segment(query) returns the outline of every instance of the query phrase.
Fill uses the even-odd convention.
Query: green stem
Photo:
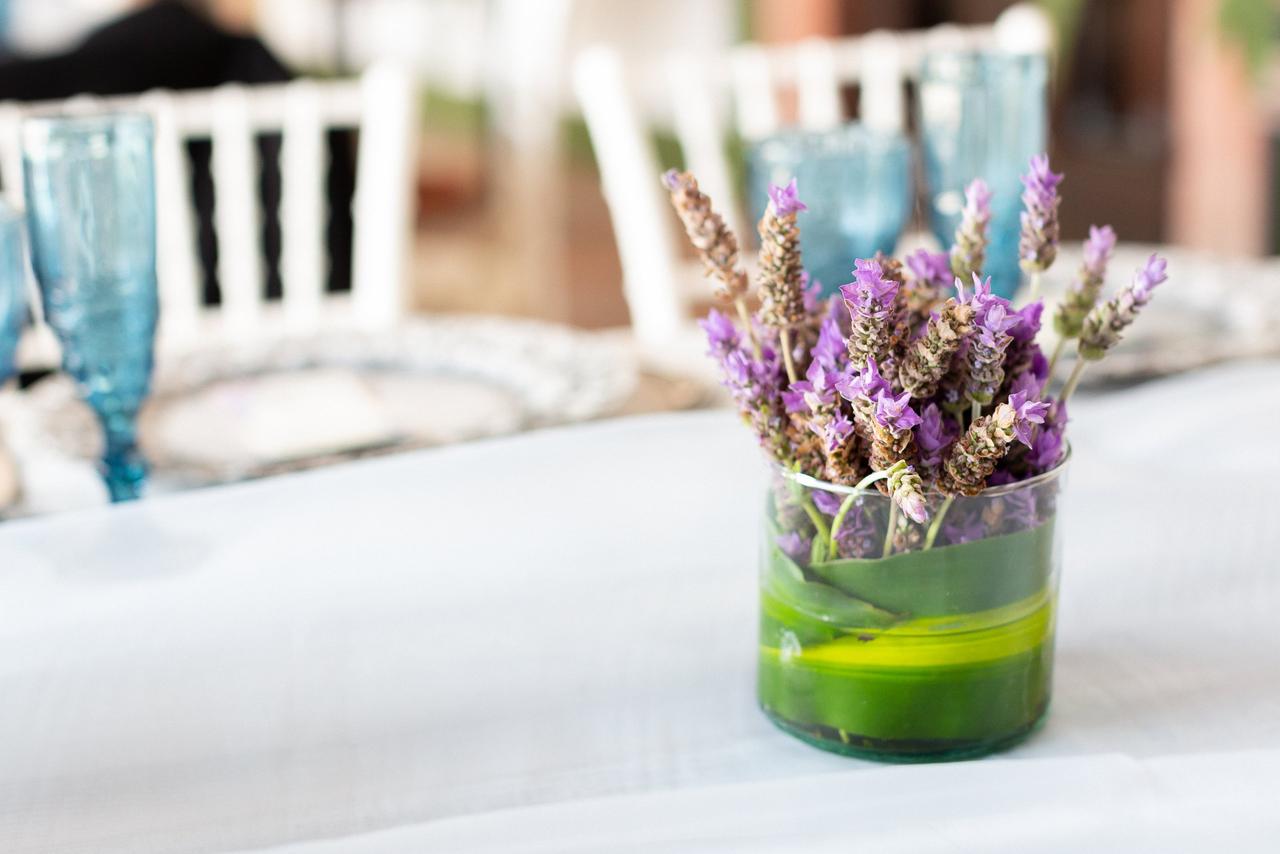
[[[1039,391],[1038,397],[1042,400],[1051,382],[1056,366],[1059,361],[1062,354],[1069,339],[1065,337],[1059,339],[1056,345],[1049,363],[1046,378]]]
[[[952,504],[954,500],[954,496],[948,495],[939,508],[933,519],[927,532],[923,550],[927,551],[932,547],[940,530],[943,519]]]
[[[1034,301],[1039,297],[1041,272],[1033,272],[1030,277],[1029,286],[1029,301]]]
[[[1076,361],[1063,389],[1058,398],[1055,406],[1059,406],[1063,405],[1075,390],[1079,382],[1080,378],[1088,361],[1082,358]]]
[[[982,404],[975,400],[976,401],[972,401],[970,415],[970,424],[977,421],[981,416],[982,408],[983,408]]]
[[[780,332],[780,344],[782,351],[787,375],[790,382],[794,383],[798,381],[798,377],[794,363],[791,345],[790,328],[784,326]]]
[[[898,520],[898,508],[896,503],[891,502],[890,511],[886,535],[882,552],[882,559],[889,557],[893,549],[893,539]]]
[[[833,520],[828,539],[828,552],[833,558],[837,556],[837,537],[846,516],[860,492],[866,489],[877,481],[888,477],[886,471],[874,472],[861,480],[852,488],[856,491],[845,498]]]
[[[824,521],[822,515],[813,504],[811,498],[806,494],[804,494],[798,504],[810,519],[814,525],[818,536],[821,540],[827,541],[831,541],[831,534]]]
[[[751,345],[755,359],[760,362],[762,356],[761,348],[756,335],[745,301],[742,297],[737,297],[734,301],[741,321],[743,325]]]

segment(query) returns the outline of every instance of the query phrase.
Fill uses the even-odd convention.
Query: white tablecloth
[[[1280,362],[1212,370],[1074,406],[1076,450],[1064,523],[1067,541],[1054,706],[1045,729],[1003,757],[952,765],[890,767],[823,754],[775,731],[754,707],[756,528],[764,472],[748,434],[727,411],[624,420],[533,434],[0,526],[0,852],[338,852],[837,851],[1274,851],[1280,827],[1280,528],[1278,524]]]

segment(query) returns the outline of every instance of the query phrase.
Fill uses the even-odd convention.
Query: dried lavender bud
[[[1022,392],[1011,397],[1009,402],[998,405],[992,414],[975,420],[963,436],[953,446],[944,463],[941,485],[946,491],[972,496],[981,492],[995,467],[1005,455],[1014,440],[1029,445],[1031,425],[1042,423],[1049,407],[1048,403],[1028,401]]]
[[[715,282],[715,294],[717,298],[728,301],[745,296],[748,288],[747,274],[739,264],[739,247],[737,239],[727,226],[722,216],[713,209],[710,199],[700,191],[695,178],[689,172],[678,172],[673,169],[664,174],[663,181],[670,193],[672,203],[684,226],[687,235],[703,262],[705,274]]]
[[[900,459],[890,467],[886,484],[893,501],[906,516],[917,523],[924,523],[929,519],[924,493],[924,483],[913,467]]]
[[[988,231],[991,214],[990,206],[991,194],[985,182],[980,179],[974,179],[965,190],[965,202],[960,223],[955,234],[954,243],[950,251],[950,263],[952,274],[965,282],[982,271],[988,239]]]
[[[1080,333],[1086,317],[1096,304],[1104,284],[1106,268],[1116,241],[1116,235],[1110,226],[1097,227],[1091,226],[1088,240],[1084,242],[1083,262],[1075,278],[1071,283],[1062,301],[1057,307],[1054,317],[1054,329],[1062,339],[1076,338]]]
[[[851,331],[847,342],[853,368],[860,372],[870,359],[875,359],[881,366],[890,354],[893,331],[895,300],[899,285],[895,280],[885,277],[880,263],[859,259],[855,262],[854,281],[844,285],[840,289],[851,318]]]
[[[1104,357],[1106,352],[1119,341],[1125,329],[1134,322],[1140,309],[1149,302],[1154,288],[1166,280],[1166,261],[1153,253],[1142,268],[1137,271],[1131,284],[1115,298],[1093,309],[1084,322],[1079,342],[1079,354],[1082,359],[1098,360]]]
[[[903,389],[916,399],[927,399],[935,394],[939,384],[950,368],[952,359],[964,339],[973,332],[974,311],[972,306],[949,299],[941,311],[929,319],[924,335],[911,344],[906,357],[899,370],[897,379]]]
[[[1048,154],[1039,154],[1031,158],[1029,172],[1022,177],[1024,211],[1021,216],[1022,229],[1019,247],[1020,265],[1025,272],[1032,273],[1043,272],[1051,266],[1056,257],[1059,237],[1058,207],[1061,201],[1056,188],[1064,176],[1050,172]]]
[[[794,178],[786,187],[769,186],[770,203],[758,226],[761,241],[759,282],[762,297],[761,318],[766,325],[779,329],[785,329],[802,322],[806,316],[799,229],[796,220],[797,213],[808,208],[798,199],[796,182]]]

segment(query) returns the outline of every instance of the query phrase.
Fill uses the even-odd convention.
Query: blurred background
[[[815,144],[842,163],[841,179],[802,181],[801,196],[835,192],[831,234],[893,245],[943,244],[957,210],[955,172],[993,170],[1017,177],[1028,153],[1047,146],[1063,184],[1061,287],[1080,258],[1070,250],[1094,223],[1111,223],[1123,241],[1117,264],[1163,245],[1176,287],[1187,295],[1101,379],[1121,383],[1229,358],[1275,352],[1280,276],[1268,257],[1280,252],[1280,69],[1273,49],[1280,18],[1271,0],[1046,0],[1018,5],[994,0],[305,0],[0,0],[0,97],[12,121],[32,105],[93,109],[148,92],[215,93],[206,100],[143,100],[157,116],[157,214],[161,312],[153,396],[139,428],[160,489],[262,475],[349,457],[622,413],[714,405],[718,398],[690,321],[710,293],[685,267],[691,259],[656,179],[663,167],[691,166],[727,212],[751,252],[763,181]],[[104,500],[89,467],[102,442],[71,384],[56,376],[57,347],[28,329],[17,354],[18,387],[5,394],[10,512],[38,512]],[[276,334],[254,305],[289,301],[290,279],[314,281],[325,296],[350,292],[360,324],[293,324]],[[1034,57],[1030,70],[977,72],[978,84],[933,59],[950,52]],[[0,150],[5,195],[21,207],[16,154]],[[177,311],[169,281],[193,284],[199,299]],[[878,211],[876,224],[851,223],[849,207]],[[165,133],[181,140],[182,162],[164,157]],[[228,328],[172,320],[217,313]],[[317,245],[294,252],[296,231]],[[1112,287],[1129,276],[1113,266]]]

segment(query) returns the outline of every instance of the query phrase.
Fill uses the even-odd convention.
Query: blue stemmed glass
[[[146,467],[136,443],[137,413],[149,390],[157,309],[154,176],[151,120],[146,115],[120,114],[100,116],[39,118],[23,123],[23,159],[32,263],[41,291],[45,317],[61,344],[63,366],[103,426],[105,444],[100,470],[113,502],[138,498],[146,480]]]
[[[850,280],[855,259],[869,257],[880,251],[892,254],[910,213],[910,145],[901,134],[873,130],[855,122],[824,132],[790,130],[757,142],[747,153],[747,179],[749,208],[757,221],[768,203],[767,184],[784,184],[795,176],[799,193],[809,210],[798,214],[804,263],[812,278],[822,284],[824,297],[835,292],[839,285]]]
[[[1019,286],[1018,243],[1020,228],[1020,175],[1026,171],[1031,156],[1045,150],[1047,130],[1047,61],[1043,55],[947,51],[927,55],[921,71],[918,120],[927,187],[930,228],[943,247],[951,245],[964,202],[963,189],[973,178],[982,177],[992,192],[992,214],[984,273],[991,276],[993,291],[1010,298]]]
[[[14,357],[27,314],[25,269],[23,254],[23,231],[21,214],[4,202],[0,200],[0,385],[15,373]]]

